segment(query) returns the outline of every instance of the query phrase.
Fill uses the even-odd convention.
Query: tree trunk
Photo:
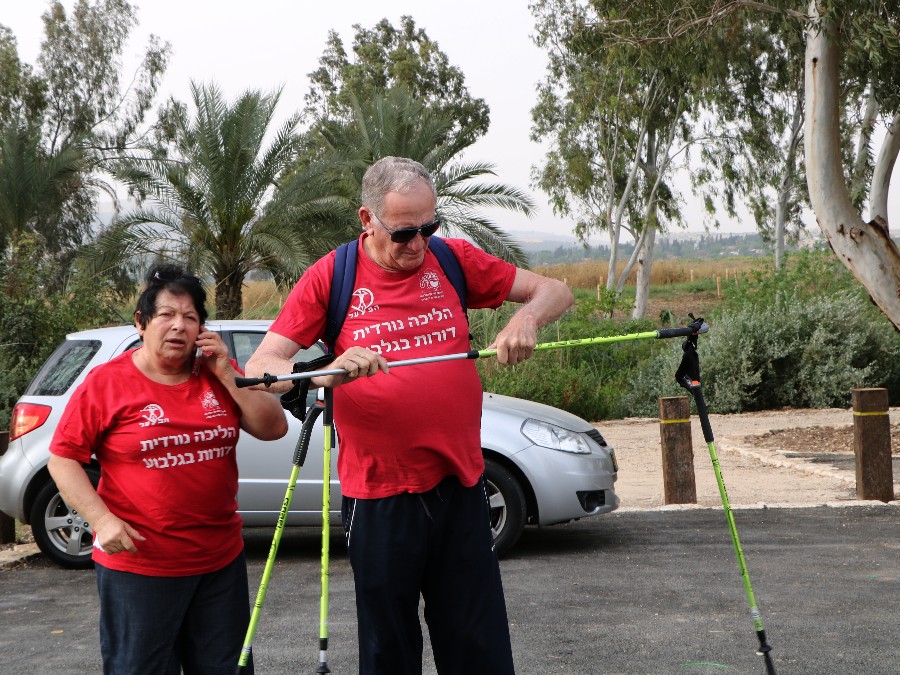
[[[866,88],[866,102],[864,115],[861,122],[850,186],[851,201],[858,206],[862,205],[865,197],[870,157],[870,148],[872,136],[877,117],[881,107],[873,95],[873,87],[871,83]]]
[[[870,219],[874,221],[880,218],[884,221],[885,227],[889,228],[888,211],[887,207],[889,188],[891,177],[897,157],[900,152],[900,112],[897,112],[888,128],[874,167],[869,199]]]
[[[243,277],[235,272],[226,275],[221,279],[217,279],[215,304],[216,306],[216,318],[224,320],[229,319],[239,319],[242,315],[242,291]]]
[[[655,208],[654,213],[647,221],[645,226],[648,230],[644,243],[641,256],[638,261],[638,269],[636,283],[636,294],[635,303],[632,314],[632,318],[637,319],[645,317],[647,313],[653,257],[657,228]]]
[[[811,203],[819,226],[837,257],[867,289],[872,300],[900,331],[900,252],[890,237],[885,223],[876,221],[865,223],[851,203],[841,161],[839,112],[840,94],[838,45],[829,35],[833,28],[825,20],[818,21],[817,0],[812,0],[808,9],[813,20],[808,30],[805,64],[805,99],[806,103],[805,144],[807,178]]]
[[[801,137],[803,125],[803,90],[797,92],[797,100],[793,116],[790,134],[788,140],[788,148],[776,204],[775,245],[775,269],[780,270],[783,265],[785,234],[787,213],[790,202],[790,196],[793,189],[794,177],[796,170],[796,156]]]

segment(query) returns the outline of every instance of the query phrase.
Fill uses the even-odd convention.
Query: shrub
[[[538,352],[526,362],[510,367],[500,365],[496,359],[483,359],[477,362],[484,390],[536,401],[561,408],[589,420],[597,420],[616,416],[619,409],[620,390],[629,373],[653,351],[647,340],[623,343],[572,347]],[[561,341],[644,332],[654,328],[652,322],[645,320],[622,322],[599,318],[600,307],[596,300],[581,300],[559,321],[542,329],[538,337],[539,342]],[[485,310],[470,311],[470,327],[474,336],[474,344],[482,348],[487,347],[519,306],[507,303],[497,311]]]
[[[115,294],[112,286],[84,276],[72,276],[66,290],[55,290],[57,281],[62,274],[60,263],[46,256],[38,239],[30,235],[21,235],[0,262],[0,369],[0,428],[8,428],[12,408],[44,360],[63,340],[68,332],[122,321],[113,308]]]
[[[705,397],[711,411],[725,413],[793,407],[844,407],[849,405],[851,387],[887,387],[891,401],[900,398],[900,344],[892,325],[861,298],[857,289],[851,288],[825,296],[798,298],[796,293],[785,292],[774,304],[741,304],[737,309],[725,311],[711,322],[711,331],[701,338],[698,346]],[[673,377],[681,358],[681,348],[660,351],[635,374],[622,404],[632,414],[644,416],[655,415],[657,396],[685,395],[685,391],[676,385]]]

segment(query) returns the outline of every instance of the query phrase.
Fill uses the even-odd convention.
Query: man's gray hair
[[[420,163],[412,159],[390,156],[386,156],[373,163],[363,175],[362,186],[361,203],[379,215],[383,211],[385,197],[388,192],[406,193],[421,182],[425,182],[437,199],[437,193],[433,180],[428,170]]]

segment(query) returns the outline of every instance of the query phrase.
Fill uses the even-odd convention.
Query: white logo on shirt
[[[420,300],[424,302],[429,301],[445,297],[444,296],[439,275],[433,270],[430,269],[425,271],[420,275],[419,284],[422,291],[420,295]]]
[[[362,287],[354,291],[352,297],[350,310],[348,313],[348,318],[354,318],[363,314],[375,311],[379,309],[378,305],[374,304],[374,294],[370,289]]]
[[[214,393],[211,389],[207,389],[201,396],[201,402],[204,409],[204,418],[209,419],[224,416],[228,413],[222,409]]]
[[[166,423],[170,421],[168,417],[166,417],[164,412],[160,405],[154,403],[148,405],[141,409],[141,412],[145,413],[143,416],[146,422],[140,422],[139,427],[146,427],[154,425]]]

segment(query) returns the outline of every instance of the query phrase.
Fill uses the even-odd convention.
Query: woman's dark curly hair
[[[199,317],[201,325],[205,324],[208,314],[205,306],[206,294],[198,277],[190,275],[179,267],[172,265],[156,265],[149,270],[146,280],[146,286],[138,298],[136,309],[136,316],[141,328],[145,328],[150,319],[156,314],[156,304],[159,293],[164,290],[179,296],[189,296],[192,300]]]

